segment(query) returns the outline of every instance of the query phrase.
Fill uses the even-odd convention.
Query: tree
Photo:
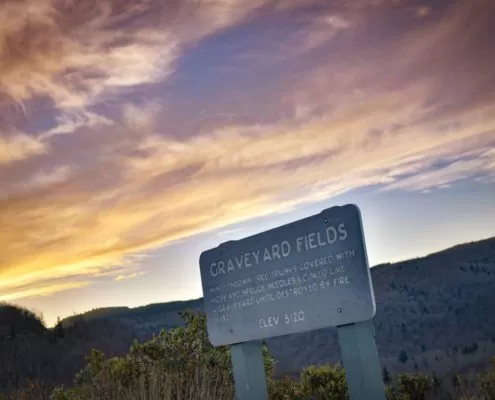
[[[65,334],[65,332],[64,328],[60,319],[60,317],[57,317],[57,323],[54,329],[56,337],[60,338],[64,338]]]
[[[452,386],[456,388],[460,387],[462,382],[461,376],[458,374],[454,374],[452,378]]]
[[[401,350],[399,354],[399,361],[403,363],[406,363],[408,359],[408,355],[406,351],[405,350]]]
[[[388,369],[385,367],[383,367],[383,373],[382,371],[383,380],[385,384],[389,384],[391,382],[391,378]]]
[[[418,374],[400,374],[398,378],[398,387],[400,394],[407,395],[409,399],[416,400],[422,400],[426,399],[427,394],[431,388],[430,381],[426,375]]]
[[[16,336],[17,330],[16,332],[16,327],[13,322],[12,324],[11,322],[10,327],[10,334],[9,336],[10,340],[14,340]]]

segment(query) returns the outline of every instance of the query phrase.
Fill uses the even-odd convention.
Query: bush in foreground
[[[348,398],[344,369],[339,365],[334,366],[326,365],[320,366],[311,366],[306,368],[302,371],[298,380],[287,377],[280,379],[268,379],[269,387],[270,399],[275,400],[287,400],[285,399],[298,400],[310,399],[315,400],[337,400]]]
[[[75,376],[74,387],[67,390],[58,387],[52,394],[52,400],[80,400],[117,398],[122,399],[206,399],[234,399],[234,389],[230,353],[228,346],[213,347],[208,340],[205,315],[187,311],[182,314],[186,324],[170,331],[164,330],[150,341],[143,343],[134,342],[131,347],[129,353],[122,357],[107,358],[102,352],[95,350],[88,356],[86,366]],[[266,373],[271,374],[274,368],[274,363],[265,346],[263,346]]]

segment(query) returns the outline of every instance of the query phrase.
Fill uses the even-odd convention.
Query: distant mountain
[[[495,237],[486,240],[459,245],[424,257],[397,263],[375,266],[371,271],[377,305],[377,313],[375,319],[376,337],[382,362],[392,374],[404,370],[432,371],[439,375],[449,374],[451,370],[462,370],[484,364],[495,354]],[[158,304],[134,308],[107,308],[93,311],[64,320],[63,324],[70,324],[79,318],[86,320],[105,319],[126,327],[138,338],[144,340],[159,332],[163,328],[167,329],[183,324],[178,312],[187,308],[198,310],[204,308],[202,299]],[[336,330],[332,328],[269,339],[267,343],[272,353],[278,361],[278,373],[295,373],[306,365],[340,361]]]
[[[75,320],[71,326],[65,327],[58,325],[52,329],[47,329],[37,317],[28,311],[9,305],[0,305],[0,398],[13,390],[32,386],[33,382],[39,382],[52,388],[56,384],[70,385],[75,375],[85,365],[85,359],[90,353],[92,348],[103,349],[108,356],[121,355],[128,351],[130,345],[135,336],[125,327],[108,319],[102,318],[86,321],[82,319]]]
[[[61,320],[60,323],[65,327],[73,326],[74,320],[80,320],[82,319],[89,320],[101,318],[108,318],[120,315],[131,310],[131,308],[127,307],[101,307],[103,308],[98,308],[79,314],[74,315]]]
[[[111,320],[129,328],[136,335],[141,339],[147,339],[160,332],[161,329],[169,329],[181,325],[183,321],[179,314],[180,311],[188,309],[199,310],[203,309],[203,299],[194,299],[196,300],[178,301],[163,303],[158,303],[134,308],[124,307],[118,307],[100,308],[66,318],[61,321],[62,325],[66,327],[73,325],[75,321],[81,320],[88,321],[103,319]]]
[[[19,335],[42,335],[45,333],[46,329],[41,318],[32,312],[10,304],[4,303],[0,303],[0,341],[8,339],[12,339]]]

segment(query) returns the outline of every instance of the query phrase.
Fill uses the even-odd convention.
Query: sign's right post
[[[372,320],[365,321],[337,327],[339,344],[348,387],[349,395],[351,400],[360,400],[364,399],[377,400],[385,400],[385,392],[383,379],[381,373],[381,367],[375,340],[374,327]]]

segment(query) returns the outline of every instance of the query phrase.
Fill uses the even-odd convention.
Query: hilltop
[[[128,307],[111,307],[94,309],[90,311],[72,316],[61,320],[61,324],[66,328],[72,326],[75,322],[80,321],[108,320],[116,322],[131,329],[140,339],[149,339],[154,333],[158,333],[162,329],[168,329],[173,328],[183,323],[183,321],[179,314],[180,311],[188,309],[199,310],[203,310],[203,299],[193,299],[193,300],[151,304],[134,308]]]

